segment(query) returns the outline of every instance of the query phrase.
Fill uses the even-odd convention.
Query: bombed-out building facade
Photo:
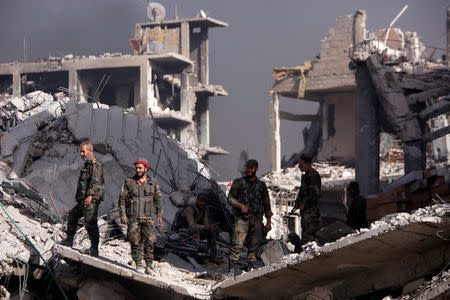
[[[191,19],[164,21],[160,18],[148,23],[135,24],[134,37],[129,42],[134,54],[106,53],[100,56],[75,56],[71,54],[61,57],[51,57],[27,63],[16,62],[0,64],[0,94],[10,94],[20,96],[38,90],[53,94],[63,91],[81,102],[97,102],[111,106],[116,106],[133,111],[141,119],[150,118],[150,108],[158,125],[167,131],[168,135],[198,152],[200,156],[206,158],[212,154],[227,154],[228,152],[219,147],[210,147],[209,96],[226,96],[227,92],[219,85],[211,85],[209,77],[209,48],[208,32],[211,27],[228,27],[227,23],[205,16]]]

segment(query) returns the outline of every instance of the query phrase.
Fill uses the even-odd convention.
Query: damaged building
[[[21,63],[17,62],[0,64],[0,94],[11,94],[15,96],[22,96],[37,90],[52,94],[62,91],[70,94],[72,98],[84,102],[93,103],[97,102],[126,109],[133,109],[140,118],[150,118],[150,108],[159,126],[167,131],[168,135],[195,150],[203,157],[228,154],[223,148],[210,146],[209,96],[226,96],[227,92],[219,85],[211,84],[209,77],[209,28],[228,27],[227,23],[209,17],[164,21],[162,15],[152,22],[135,24],[134,38],[128,41],[135,54],[107,53],[100,56],[75,56],[71,54],[61,57],[51,57],[30,63]]]
[[[442,299],[449,296],[450,226],[449,186],[450,178],[447,165],[442,164],[424,171],[407,172],[402,165],[378,160],[377,180],[386,182],[383,192],[370,199],[371,216],[376,216],[368,227],[355,231],[327,231],[323,241],[307,243],[298,254],[284,241],[289,231],[301,232],[298,217],[286,218],[286,213],[297,193],[301,175],[299,168],[288,168],[262,176],[269,189],[274,214],[272,227],[259,252],[258,267],[235,277],[227,276],[233,218],[227,203],[225,188],[212,179],[208,167],[199,157],[226,153],[223,149],[209,146],[209,96],[227,95],[223,88],[209,83],[208,30],[212,27],[227,27],[226,23],[204,16],[197,18],[136,24],[134,37],[129,42],[135,55],[106,54],[100,57],[77,57],[69,56],[31,63],[0,64],[0,109],[1,123],[0,146],[2,158],[0,164],[0,273],[5,280],[0,282],[0,299],[90,299],[127,300],[155,298],[160,299],[369,299]],[[361,85],[358,68],[373,61],[398,70],[398,57],[384,59],[384,48],[374,48],[366,36],[354,44],[355,31],[364,24],[365,14],[361,10],[354,15],[339,18],[329,37],[324,40],[320,60],[303,66],[275,71],[278,78],[273,91],[274,128],[279,128],[279,118],[312,122],[307,139],[305,152],[313,151],[323,161],[313,164],[322,176],[324,190],[322,202],[330,220],[345,219],[345,207],[341,201],[342,187],[355,178],[374,175],[345,165],[338,166],[326,161],[335,158],[358,161],[360,153],[379,150],[379,141],[375,140],[377,150],[353,149],[358,138],[357,109]],[[138,156],[151,161],[149,172],[159,183],[164,202],[163,226],[156,229],[154,275],[137,274],[130,256],[130,246],[125,237],[126,226],[121,225],[116,201],[124,178],[134,175],[133,163]],[[83,140],[94,144],[95,157],[103,163],[105,178],[105,200],[100,205],[98,223],[100,231],[99,257],[94,257],[83,253],[90,245],[85,226],[78,229],[73,248],[58,244],[64,236],[64,221],[67,211],[73,206],[78,173],[82,166],[78,147]],[[200,192],[208,194],[208,215],[220,232],[217,236],[217,252],[223,263],[208,263],[209,249],[206,241],[187,237],[173,232],[171,227],[179,209],[192,202]],[[435,97],[414,117],[433,118],[446,113],[448,98],[441,83],[449,71],[443,64],[426,63],[432,74],[422,72],[414,77],[400,69],[400,82],[409,85],[407,98],[421,103],[422,96]],[[321,102],[319,114],[312,116],[300,116],[278,111],[279,95]],[[410,202],[396,199],[405,195],[419,198],[426,193],[433,198],[401,213],[398,208]],[[376,134],[382,129],[393,135],[399,135],[397,128],[378,126]],[[334,64],[340,70],[330,75],[327,63]],[[441,135],[442,129],[420,135]],[[238,263],[246,265],[244,250]],[[393,30],[389,35],[401,36],[401,31]],[[392,126],[405,120],[390,120]],[[273,160],[281,170],[281,160]],[[339,47],[349,50],[343,56]],[[352,61],[357,71],[348,67]],[[383,98],[375,85],[377,97]],[[374,76],[368,64],[369,75]]]

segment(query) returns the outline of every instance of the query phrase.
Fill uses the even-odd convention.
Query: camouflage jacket
[[[154,211],[158,216],[162,216],[163,209],[162,202],[162,197],[158,183],[154,178],[147,177],[147,181],[143,184],[139,183],[138,178],[136,176],[126,179],[121,189],[118,203],[119,211],[121,216],[125,215],[129,218],[151,218]]]
[[[95,159],[90,160],[86,160],[83,167],[80,172],[75,198],[78,202],[83,201],[86,197],[91,195],[94,200],[102,201],[104,198],[104,178],[103,167],[102,163],[94,158]]]
[[[204,230],[205,226],[209,226],[208,216],[206,208],[201,209],[197,207],[198,206],[194,204],[187,206],[183,212],[183,217],[185,218],[186,226],[187,227],[191,230]]]
[[[246,177],[242,177],[234,180],[230,189],[228,196],[228,202],[233,208],[233,214],[238,217],[243,217],[241,210],[235,207],[236,203],[240,203],[245,205],[249,208],[249,212],[248,216],[253,217],[262,218],[263,213],[267,218],[272,216],[272,213],[270,203],[270,199],[267,187],[265,183],[257,178],[254,182],[251,182],[246,179]]]
[[[319,201],[321,194],[321,179],[319,173],[315,169],[311,168],[303,174],[301,178],[301,187],[296,199],[296,204],[304,204],[304,210],[312,210],[319,211]]]

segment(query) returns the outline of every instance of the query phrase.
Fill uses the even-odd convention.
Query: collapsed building
[[[211,200],[207,206],[210,216],[222,231],[218,238],[219,255],[228,256],[232,221],[224,191],[210,176],[208,168],[198,160],[208,151],[198,146],[198,141],[209,141],[203,126],[208,127],[208,113],[196,113],[211,95],[226,94],[221,87],[209,85],[206,52],[208,27],[227,25],[209,17],[137,24],[134,38],[129,42],[135,52],[133,56],[108,55],[98,58],[65,58],[60,60],[25,64],[1,65],[15,70],[5,80],[21,84],[0,84],[15,95],[3,97],[0,106],[2,121],[0,174],[3,179],[1,183],[0,238],[1,275],[13,279],[0,283],[0,298],[22,298],[33,293],[35,298],[60,299],[72,296],[81,299],[145,299],[149,296],[165,299],[318,299],[380,298],[385,296],[428,299],[448,296],[449,226],[450,209],[445,199],[437,197],[425,207],[412,212],[381,216],[367,228],[338,235],[332,231],[330,241],[322,244],[308,243],[300,254],[292,253],[283,241],[288,227],[299,233],[298,218],[290,220],[283,217],[286,207],[276,202],[281,199],[292,202],[301,174],[297,168],[286,168],[281,172],[269,173],[264,178],[271,191],[274,228],[260,251],[261,267],[233,278],[226,278],[227,264],[210,265],[203,260],[207,255],[201,241],[191,241],[170,232],[170,226],[178,209],[193,200],[198,193],[207,191]],[[124,236],[125,229],[119,225],[116,207],[118,193],[123,180],[134,173],[133,162],[136,157],[146,157],[151,163],[149,173],[159,181],[164,200],[164,227],[157,230],[155,276],[138,274],[134,271],[129,257],[130,247]],[[77,231],[74,249],[56,244],[62,238],[64,213],[73,206],[76,182],[82,163],[78,156],[79,143],[87,140],[93,143],[96,157],[103,162],[105,173],[105,200],[100,206],[99,224],[101,237],[99,258],[83,254],[82,250],[90,247],[84,226]],[[324,199],[331,199],[328,204],[329,218],[341,219],[346,208],[336,195],[355,175],[355,169],[322,162],[315,165],[324,178]],[[406,182],[409,188],[439,181],[446,168],[438,168],[422,175],[394,181],[394,185]],[[60,66],[74,84],[62,85],[58,78],[48,77],[45,83],[26,73],[34,66],[51,77]],[[380,177],[386,181],[399,178],[404,172],[403,165],[381,162]],[[135,81],[113,87],[106,94],[102,94],[122,71]],[[122,63],[129,67],[130,61],[135,61],[134,70],[124,70]],[[444,184],[432,188],[448,187],[448,176],[444,175]],[[30,87],[43,89],[35,92]],[[97,78],[91,83],[87,78]]]
[[[135,54],[107,53],[100,56],[75,56],[71,54],[61,57],[42,58],[30,63],[21,63],[17,62],[0,64],[0,94],[8,93],[18,97],[37,90],[52,94],[63,91],[82,102],[97,102],[111,106],[116,106],[126,109],[133,109],[141,119],[150,117],[150,108],[159,126],[167,131],[168,135],[198,152],[203,157],[217,154],[221,155],[229,153],[220,147],[211,147],[210,141],[209,96],[226,96],[227,92],[221,86],[210,83],[209,68],[209,44],[208,33],[210,28],[228,26],[228,24],[210,17],[201,17],[189,19],[164,21],[164,15],[159,15],[153,22],[136,24],[133,37],[129,43]]]
[[[427,47],[421,42],[417,33],[404,31],[398,28],[389,28],[372,32],[366,29],[366,11],[358,11],[353,15],[339,17],[327,37],[322,40],[320,55],[300,66],[292,67],[274,68],[273,75],[275,80],[271,92],[271,164],[274,178],[281,172],[280,119],[312,123],[303,133],[305,146],[302,152],[310,155],[320,162],[354,166],[354,173],[345,180],[335,180],[331,186],[325,183],[321,215],[339,219],[345,217],[345,208],[341,209],[341,215],[336,215],[336,207],[345,202],[344,187],[353,179],[359,182],[362,195],[378,194],[391,181],[412,171],[421,172],[427,167],[441,164],[445,169],[450,158],[449,113],[450,109],[448,84],[450,71],[446,54],[434,58],[438,48]],[[279,110],[280,96],[316,102],[320,105],[317,115],[301,115]],[[401,172],[386,177],[380,167],[385,168],[390,164],[380,164],[380,157],[390,162],[401,163]],[[297,162],[298,154],[294,154],[282,167],[293,167]],[[293,201],[292,197],[287,201],[277,201],[289,206]],[[283,190],[285,194],[290,192],[290,188]]]

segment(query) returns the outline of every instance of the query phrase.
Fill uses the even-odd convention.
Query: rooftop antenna
[[[151,22],[160,22],[164,19],[166,12],[164,6],[158,3],[149,1],[149,3],[147,7],[147,14]]]

